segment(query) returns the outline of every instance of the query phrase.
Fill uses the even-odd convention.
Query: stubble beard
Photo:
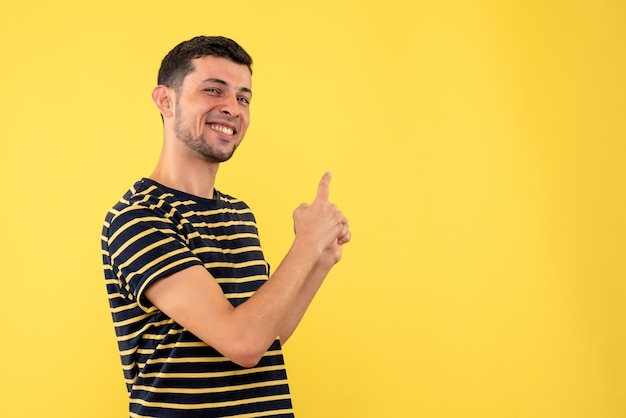
[[[180,109],[180,104],[176,108],[174,131],[177,138],[187,145],[190,149],[209,161],[219,163],[227,161],[232,157],[238,145],[236,143],[229,152],[220,152],[204,140],[203,136],[194,137],[189,128],[184,124]]]

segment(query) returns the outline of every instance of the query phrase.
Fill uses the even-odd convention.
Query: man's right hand
[[[342,245],[350,241],[351,235],[346,217],[342,213],[337,206],[329,202],[329,186],[332,175],[329,171],[323,175],[319,183],[316,196],[311,204],[302,204],[294,210],[294,227],[296,235],[296,240],[302,240],[318,251],[321,259],[329,258],[331,265],[336,263],[340,260],[342,253]]]

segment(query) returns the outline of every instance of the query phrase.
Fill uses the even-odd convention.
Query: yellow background
[[[286,350],[297,417],[568,418],[626,417],[626,228],[624,188],[626,180],[626,4],[622,1],[318,1],[232,2],[184,1],[21,1],[4,2],[0,16],[0,168],[1,188],[0,315],[2,319],[0,415],[8,417],[125,417],[126,397],[100,264],[100,226],[106,211],[136,179],[151,172],[161,146],[161,122],[150,98],[160,60],[174,44],[198,34],[224,34],[238,40],[254,57],[252,125],[241,149],[219,170],[218,189],[245,199],[256,212],[267,257],[275,267],[291,242],[291,209],[312,198],[323,170],[334,171],[331,196],[349,217],[354,236]]]

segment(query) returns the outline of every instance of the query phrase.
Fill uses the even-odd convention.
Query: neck
[[[200,197],[210,199],[214,199],[214,186],[217,172],[219,167],[219,163],[211,162],[186,150],[174,152],[165,143],[154,171],[150,176],[151,179],[167,187]]]

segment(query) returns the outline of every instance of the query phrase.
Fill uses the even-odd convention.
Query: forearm
[[[279,336],[283,346],[291,336],[299,324],[314,297],[323,283],[332,266],[320,261],[314,266],[296,297],[292,306],[280,325]]]
[[[245,311],[245,320],[251,337],[258,332],[269,338],[260,346],[266,348],[278,336],[283,344],[288,340],[297,327],[329,272],[341,257],[342,245],[335,243],[320,254],[308,244],[295,241],[285,258],[273,276],[246,302],[240,306],[242,315]],[[256,310],[270,314],[267,318],[248,316]]]
[[[229,339],[235,343],[243,353],[250,357],[249,361],[243,362],[254,365],[276,338],[281,334],[285,318],[291,316],[294,308],[301,304],[302,295],[311,293],[309,280],[317,269],[319,257],[309,244],[295,240],[287,254],[274,273],[265,284],[258,289],[253,296],[232,311],[230,328],[232,332]],[[311,298],[315,295],[313,290]]]
[[[299,305],[303,295],[311,292],[310,288],[315,286],[311,282],[311,277],[316,277],[317,265],[320,257],[304,245],[295,240],[290,249],[274,273],[263,286],[258,289],[252,297],[234,310],[241,323],[247,330],[248,335],[258,335],[258,338],[264,339],[268,347],[275,338],[281,334],[282,326],[286,317],[290,316],[295,307]],[[315,293],[315,289],[312,293],[311,298]]]
[[[283,344],[289,339],[301,321],[304,315],[329,272],[341,257],[342,245],[336,243],[319,255],[309,244],[299,245],[295,242],[274,275],[257,292],[254,296],[241,306],[254,312],[255,309],[264,310],[273,315],[266,321],[261,318],[252,318],[261,320],[247,323],[254,332],[259,331],[271,338],[270,343],[278,336]]]

